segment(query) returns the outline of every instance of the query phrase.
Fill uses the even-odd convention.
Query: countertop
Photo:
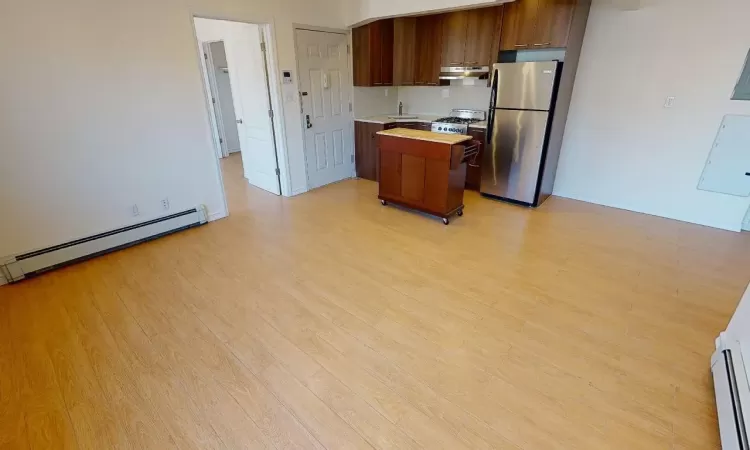
[[[381,124],[404,123],[412,123],[416,122],[423,123],[429,123],[434,122],[441,118],[445,117],[445,115],[434,115],[418,114],[416,118],[402,119],[397,119],[389,118],[389,115],[381,115],[355,118],[355,121]],[[470,128],[486,129],[487,125],[486,120],[469,125]]]
[[[379,135],[390,136],[404,138],[413,139],[451,145],[459,144],[473,138],[467,135],[448,134],[401,128],[395,128],[395,129],[380,131],[376,133]]]

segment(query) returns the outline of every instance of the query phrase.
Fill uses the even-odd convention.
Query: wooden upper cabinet
[[[368,26],[354,28],[352,32],[353,74],[353,82],[354,86],[371,86],[372,80],[370,69],[370,35]]]
[[[443,67],[456,66],[488,66],[494,61],[493,49],[496,53],[502,22],[497,19],[502,17],[503,6],[448,13],[444,15],[442,39],[442,56],[441,61]]]
[[[571,25],[576,4],[576,0],[518,0],[505,6],[501,44],[501,50],[520,50],[546,48],[561,48],[567,46],[569,31]]]
[[[567,46],[568,42],[569,33],[576,5],[576,0],[538,0],[539,2],[535,35],[535,41],[531,45],[537,48],[542,47],[558,48]]]
[[[439,81],[442,43],[442,23],[443,15],[431,15],[416,18],[416,60],[415,85],[438,85]]]
[[[466,38],[466,44],[464,52],[464,64],[471,66],[488,66],[494,63],[497,59],[498,44],[500,43],[503,12],[503,6],[487,8],[473,10],[468,12],[468,22]]]
[[[441,63],[443,67],[454,66],[464,66],[464,56],[467,39],[467,31],[469,20],[469,11],[459,11],[445,14],[442,23],[442,52]]]
[[[417,19],[413,17],[407,18],[398,18],[394,19],[394,45],[393,68],[393,84],[397,86],[414,86],[416,70],[416,23]]]
[[[520,50],[532,48],[535,39],[538,4],[539,0],[516,0],[516,1],[505,5],[505,10],[502,28],[501,47],[502,50]]]
[[[352,35],[353,45],[353,58],[354,86],[388,86],[393,84],[393,19],[386,19],[353,29]]]

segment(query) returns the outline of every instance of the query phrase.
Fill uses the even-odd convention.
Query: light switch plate
[[[446,88],[443,88],[441,92],[442,98],[444,98],[445,99],[450,97],[450,89]]]
[[[664,106],[664,108],[672,108],[674,105],[675,101],[675,97],[673,96],[668,96],[665,101]]]

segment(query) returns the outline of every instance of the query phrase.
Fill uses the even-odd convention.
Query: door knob
[[[313,125],[310,120],[310,115],[306,115],[306,126],[308,129],[312,128]]]
[[[241,119],[237,119],[236,122],[238,124],[243,124],[243,120],[240,118]]]

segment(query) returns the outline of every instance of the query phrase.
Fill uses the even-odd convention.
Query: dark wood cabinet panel
[[[417,54],[416,59],[416,68],[415,85],[439,85],[439,80],[442,44],[442,23],[443,15],[430,15],[416,18],[416,31],[417,41],[416,50]]]
[[[355,121],[355,164],[357,177],[376,181],[376,175],[377,154],[373,136],[376,131],[371,123]]]
[[[465,65],[472,66],[488,66],[495,62],[497,55],[497,45],[500,39],[500,31],[502,24],[498,19],[498,15],[502,16],[503,7],[484,8],[473,10],[467,12],[467,30],[466,34],[463,60]]]
[[[396,86],[414,86],[416,65],[416,18],[410,17],[408,18],[398,18],[394,19],[394,36],[393,77],[393,84]]]
[[[353,82],[354,86],[371,86],[370,65],[370,35],[368,26],[354,28],[352,31],[353,62]]]
[[[379,157],[380,161],[380,165],[379,190],[381,194],[394,197],[401,197],[402,191],[402,154],[395,152],[382,152]]]
[[[470,12],[468,11],[458,11],[445,14],[442,21],[442,43],[441,64],[443,67],[454,66],[463,66],[465,62],[464,56],[467,39],[467,34]]]
[[[386,19],[356,28],[352,31],[353,55],[353,80],[355,86],[388,86],[393,84],[393,48],[394,44],[393,37],[393,19]]]
[[[502,29],[501,50],[522,50],[532,48],[536,37],[536,19],[539,0],[516,0],[515,2],[509,3],[504,5],[505,9]]]
[[[383,86],[388,86],[393,85],[393,78],[394,38],[394,23],[393,18],[389,20],[382,20],[377,22],[379,25],[379,34],[381,46],[380,59],[380,78]]]
[[[486,139],[486,130],[474,128],[469,130],[469,134],[477,141],[479,141],[479,151],[475,158],[470,159],[467,163],[466,183],[465,185],[466,189],[474,190],[478,191],[480,187],[481,177],[481,165]]]
[[[567,46],[569,33],[576,5],[576,0],[538,0],[539,4],[537,14],[537,19],[534,42],[531,44],[535,48],[558,48]]]
[[[547,48],[561,48],[567,46],[569,33],[578,0],[516,0],[515,2],[505,5],[505,10],[501,43],[501,50],[517,50]]]
[[[424,198],[425,182],[425,157],[406,154],[401,154],[401,196],[409,201],[418,202],[422,202]]]

